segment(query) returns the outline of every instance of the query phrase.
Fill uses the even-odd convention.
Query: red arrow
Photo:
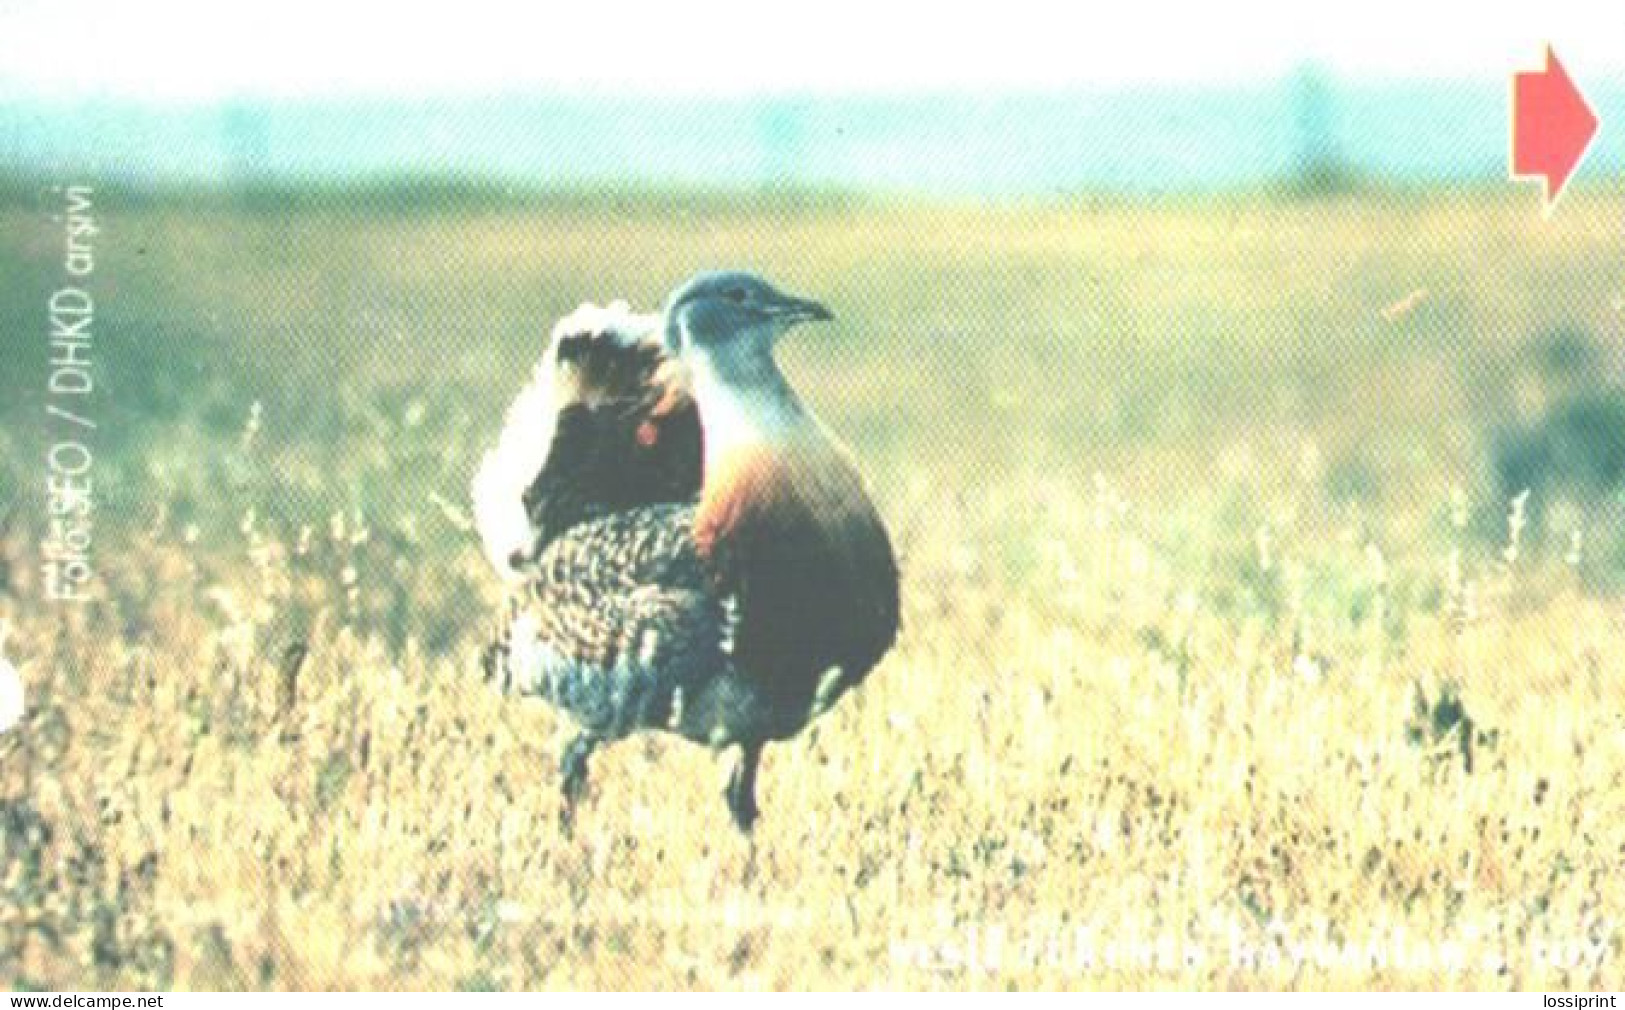
[[[1542,179],[1545,184],[1544,210],[1549,214],[1574,170],[1587,150],[1599,124],[1597,117],[1548,45],[1546,52],[1546,68],[1542,71],[1517,72],[1513,75],[1512,88],[1510,172],[1514,180]]]

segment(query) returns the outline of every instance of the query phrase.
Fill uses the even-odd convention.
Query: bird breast
[[[705,484],[695,518],[694,538],[720,596],[737,598],[738,620],[734,633],[734,661],[748,676],[767,678],[794,697],[815,690],[819,676],[837,665],[859,678],[890,646],[897,632],[897,572],[889,539],[857,472],[845,454],[813,428],[783,442],[738,446],[707,462]]]

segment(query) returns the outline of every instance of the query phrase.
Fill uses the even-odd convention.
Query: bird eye
[[[746,301],[747,297],[747,292],[742,288],[730,288],[723,294],[727,299],[735,303],[742,303]]]

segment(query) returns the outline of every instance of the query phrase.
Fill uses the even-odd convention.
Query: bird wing
[[[674,727],[681,714],[683,691],[692,695],[729,666],[725,648],[729,616],[710,590],[692,539],[693,508],[689,506],[659,505],[622,511],[577,524],[553,540],[537,560],[534,574],[499,639],[492,674],[507,692],[545,697],[598,736],[615,737],[639,728]]]
[[[524,576],[551,542],[574,525],[615,512],[653,504],[691,501],[698,493],[702,473],[700,420],[686,383],[658,337],[658,317],[636,315],[620,302],[605,309],[587,304],[559,322],[530,383],[513,402],[497,446],[485,458],[473,483],[476,523],[490,561],[509,580]]]

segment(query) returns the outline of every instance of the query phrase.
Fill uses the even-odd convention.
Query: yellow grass
[[[1625,611],[1610,586],[1621,556],[1607,529],[1585,529],[1578,559],[1531,542],[1508,561],[1505,502],[1485,475],[1488,431],[1521,409],[1518,347],[1561,324],[1621,337],[1619,198],[1578,192],[1545,224],[1531,202],[1492,195],[1112,205],[1081,201],[1009,208],[678,201],[605,218],[581,203],[524,202],[424,211],[124,204],[104,192],[98,347],[105,372],[96,555],[102,601],[76,610],[39,600],[39,354],[8,343],[0,492],[17,504],[0,533],[0,613],[28,690],[28,719],[0,740],[0,982],[51,987],[1126,986],[1620,988],[1625,900]],[[649,306],[693,268],[748,265],[834,306],[842,322],[785,346],[791,377],[864,462],[904,558],[904,638],[867,686],[799,739],[767,751],[755,842],[733,833],[720,797],[724,763],[682,742],[643,737],[602,751],[573,838],[558,831],[557,757],[569,730],[547,708],[492,696],[474,672],[498,590],[459,520],[467,478],[555,316],[581,300],[623,295]],[[55,276],[48,208],[0,210],[6,319],[31,334]],[[1474,721],[1470,773],[1454,730],[1416,713],[1451,690]],[[296,682],[280,671],[292,643],[311,648]]]

